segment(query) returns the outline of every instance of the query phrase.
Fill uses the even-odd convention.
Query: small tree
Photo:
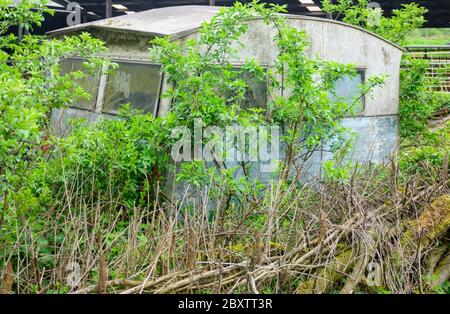
[[[281,174],[284,181],[293,173],[297,180],[305,163],[316,150],[327,146],[334,152],[348,140],[348,133],[340,124],[341,119],[352,113],[353,106],[363,94],[368,94],[374,87],[384,83],[384,77],[372,77],[360,86],[362,94],[356,96],[353,103],[349,104],[335,94],[335,83],[346,76],[356,76],[355,66],[350,64],[346,65],[310,56],[307,51],[309,44],[307,35],[289,24],[280,13],[285,12],[284,7],[273,5],[269,7],[256,1],[248,5],[236,3],[234,7],[222,10],[208,22],[202,24],[199,40],[190,40],[186,43],[178,43],[167,37],[154,39],[150,51],[151,59],[161,63],[173,88],[162,97],[172,98],[170,118],[192,129],[195,118],[202,118],[206,126],[211,125],[222,126],[235,123],[248,124],[262,123],[279,125],[283,134],[283,142],[286,152]],[[240,69],[234,69],[230,62],[237,52],[233,47],[242,46],[240,38],[248,29],[247,20],[260,16],[266,25],[274,27],[277,31],[274,41],[279,48],[279,54],[273,65],[265,70],[256,60],[248,59]],[[243,72],[250,72],[260,80],[266,82],[272,96],[266,108],[245,110],[240,108],[245,97],[246,83],[242,78]]]

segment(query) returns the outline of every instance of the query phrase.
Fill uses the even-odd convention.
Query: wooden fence
[[[432,78],[434,83],[431,88],[434,90],[446,92],[450,92],[450,45],[437,45],[433,46],[409,46],[405,47],[407,52],[406,53],[415,58],[425,59],[430,61],[430,65],[428,69],[428,75]]]

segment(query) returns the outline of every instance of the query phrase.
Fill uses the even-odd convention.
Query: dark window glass
[[[103,107],[103,111],[107,112],[116,113],[123,104],[131,103],[132,108],[143,110],[145,112],[153,113],[158,100],[161,82],[160,66],[140,63],[122,62],[115,62],[120,66],[115,70],[108,77],[105,94],[105,99]]]
[[[358,70],[357,74],[354,78],[345,77],[337,81],[335,91],[337,96],[343,97],[345,101],[349,104],[353,104],[353,109],[354,113],[362,113],[365,108],[365,101],[364,96],[360,98],[357,102],[354,103],[354,97],[360,96],[361,92],[359,86],[361,84],[364,82],[364,70]]]
[[[255,77],[252,73],[244,71],[242,74],[242,78],[246,83],[247,85],[246,98],[242,106],[244,108],[266,108],[267,102],[267,86],[266,82]]]
[[[90,99],[82,99],[77,102],[73,107],[84,109],[95,110],[100,78],[100,68],[97,73],[91,73],[84,78],[76,81],[76,83],[84,89],[84,91],[90,94]],[[67,74],[74,71],[81,71],[86,72],[87,70],[83,65],[84,60],[78,59],[69,58],[61,61],[60,66],[61,74]]]

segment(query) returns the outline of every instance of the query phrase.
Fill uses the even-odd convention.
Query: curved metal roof
[[[50,35],[59,35],[71,32],[84,31],[95,28],[99,29],[114,30],[122,32],[129,32],[140,33],[152,36],[166,36],[181,37],[187,34],[197,31],[203,22],[210,20],[223,7],[213,6],[201,6],[191,5],[189,6],[176,6],[154,9],[132,14],[124,15],[69,27],[49,32]],[[401,47],[391,42],[376,34],[370,32],[362,28],[344,23],[336,20],[306,16],[285,14],[288,19],[314,20],[329,23],[337,24],[348,27],[354,28],[372,35],[399,49],[404,50]]]
[[[57,30],[47,33],[50,34],[58,34],[75,31],[80,31],[93,28],[116,29],[122,31],[126,31],[142,33],[164,36],[168,35],[172,36],[181,34],[198,28],[202,22],[210,20],[221,8],[216,6],[179,6],[159,8],[121,16],[78,25]]]

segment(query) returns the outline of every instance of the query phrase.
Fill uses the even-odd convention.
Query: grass
[[[418,29],[411,32],[407,37],[407,45],[450,45],[450,28],[421,28],[423,29]]]

